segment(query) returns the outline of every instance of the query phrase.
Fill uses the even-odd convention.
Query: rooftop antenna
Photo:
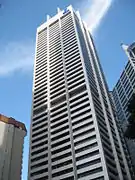
[[[129,58],[129,54],[128,50],[129,46],[123,43],[121,43],[121,46],[128,58]]]
[[[51,16],[47,15],[47,21],[51,18],[49,17]]]
[[[76,13],[78,17],[80,17],[80,13],[78,9],[76,12]]]
[[[61,11],[61,10],[58,6],[57,8],[57,12],[60,13]]]
[[[129,47],[131,47],[122,43],[121,45],[126,54],[128,58],[128,59],[132,65],[135,71],[135,69],[134,64],[132,59],[133,59],[134,55],[132,58],[131,56],[132,51],[133,50],[129,51]]]
[[[128,45],[126,45],[123,43],[121,43],[122,50],[123,49],[126,53],[128,50]]]

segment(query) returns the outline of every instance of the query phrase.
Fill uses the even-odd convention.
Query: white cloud
[[[79,10],[83,19],[86,23],[91,33],[93,34],[100,24],[104,16],[105,16],[109,9],[111,5],[113,0],[84,0],[80,5]]]
[[[12,42],[5,45],[0,46],[0,76],[7,76],[18,71],[20,72],[21,71],[27,72],[31,70],[32,70],[33,65],[34,61],[34,43],[30,41],[24,41],[20,42]],[[79,10],[82,17],[88,26],[88,27],[92,34],[93,34],[100,24],[103,18],[109,9],[113,0],[83,0],[81,4],[79,4]]]
[[[17,71],[23,71],[28,72],[26,71],[32,70],[34,59],[34,43],[30,41],[26,41],[28,42],[14,42],[6,44],[7,45],[0,46],[0,76],[7,76],[11,74],[16,72]]]

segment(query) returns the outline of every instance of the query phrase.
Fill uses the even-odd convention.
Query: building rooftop
[[[135,47],[135,42],[132,43],[132,44],[128,46],[128,51],[132,51]]]
[[[54,22],[60,18],[58,17],[62,17],[62,16],[67,14],[67,13],[72,11],[76,12],[73,8],[71,4],[70,6],[69,6],[65,9],[64,10],[60,10],[60,8],[57,8],[57,12],[58,10],[57,14],[51,17],[52,16],[47,15],[47,21],[42,24],[37,28],[37,32],[40,33],[40,31],[44,30],[47,26],[52,24]]]
[[[10,124],[17,128],[21,129],[27,132],[27,130],[25,124],[21,122],[15,120],[14,118],[5,116],[1,114],[0,115],[0,121],[1,121],[5,123]]]

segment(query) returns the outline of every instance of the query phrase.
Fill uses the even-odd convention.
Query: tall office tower
[[[78,12],[76,13],[70,5],[65,11],[58,10],[58,14],[52,18],[48,18],[47,22],[42,25],[37,29],[36,48],[36,53],[34,69],[33,98],[33,103],[31,129],[29,166],[29,172],[28,179],[31,180],[113,180],[130,180],[131,176],[125,155],[123,149],[124,144],[122,143],[117,125],[117,121],[114,115],[106,83],[104,77],[93,42],[87,27],[82,21]]]
[[[0,180],[21,180],[22,160],[23,148],[24,138],[26,134],[26,128],[24,124],[13,119],[14,118],[9,118],[5,116],[1,115],[0,116]]]
[[[127,106],[128,102],[132,96],[135,91],[135,43],[134,43],[129,46],[130,47],[123,45],[124,50],[126,53],[128,57],[128,61],[119,79],[112,92],[112,93],[117,111],[119,118],[119,119],[124,130],[127,127],[128,119],[130,115],[127,110]],[[135,142],[131,141],[132,140],[127,140],[128,148],[129,146],[129,151],[131,155],[132,162],[134,167],[134,173],[135,171]]]

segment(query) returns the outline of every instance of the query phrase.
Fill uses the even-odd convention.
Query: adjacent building
[[[127,126],[128,122],[128,119],[130,115],[127,110],[127,105],[133,94],[134,92],[135,94],[135,43],[133,43],[129,46],[125,45],[122,45],[123,48],[128,58],[128,61],[119,79],[112,92],[112,93],[117,111],[118,116],[124,131]],[[135,142],[131,140],[127,140],[127,142],[131,156],[132,161],[134,168],[134,172],[135,170]]]
[[[22,168],[23,147],[24,142],[24,138],[27,132],[26,129],[25,125],[23,123],[19,122],[12,118],[10,118],[0,114],[0,180],[21,180]]]
[[[30,144],[29,167],[28,180],[113,180],[132,180],[131,175],[127,160],[128,157],[126,147],[122,138],[120,137],[121,133],[116,116],[115,116],[113,104],[110,98],[107,86],[99,60],[96,51],[91,35],[85,23],[83,23],[80,17],[79,12],[75,12],[71,5],[65,10],[58,9],[58,13],[53,17],[48,17],[46,22],[37,28],[36,43],[36,51],[34,67],[33,97],[31,127]]]

